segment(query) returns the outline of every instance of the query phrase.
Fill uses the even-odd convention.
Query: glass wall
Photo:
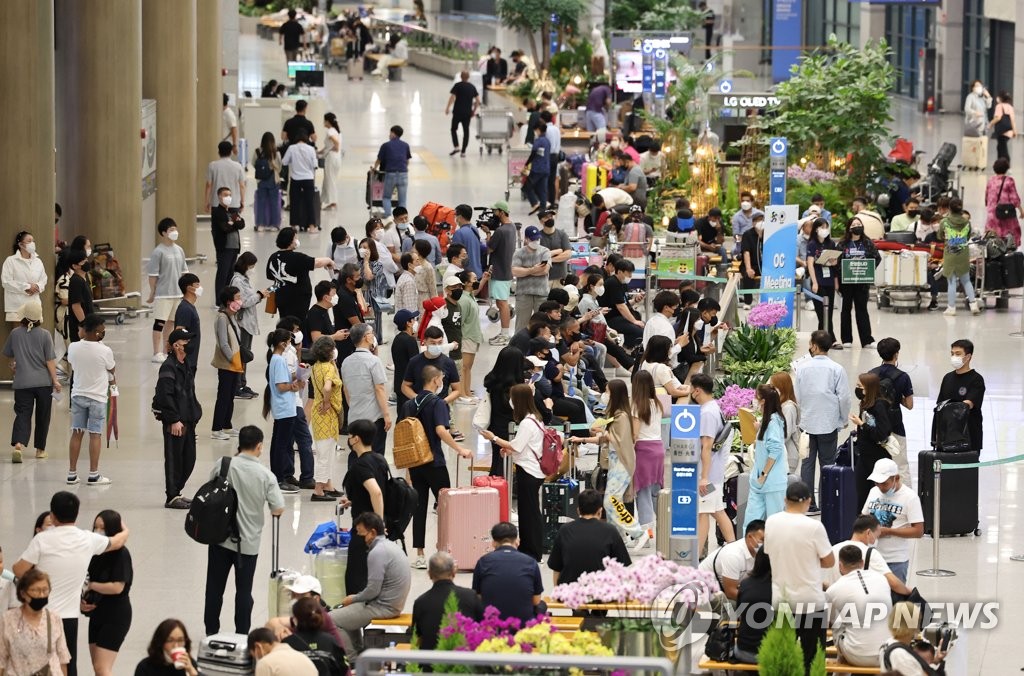
[[[825,45],[829,35],[834,33],[839,40],[855,45],[859,45],[860,35],[860,4],[846,0],[822,0],[805,3],[805,44],[809,46]]]
[[[917,99],[920,95],[921,71],[921,52],[932,41],[934,28],[934,9],[922,6],[902,5],[886,6],[885,31],[886,39],[892,49],[891,61],[896,71],[895,93]],[[979,2],[983,0],[965,0],[965,2]]]
[[[990,64],[989,55],[990,43],[989,20],[984,17],[984,0],[964,0],[963,86],[961,99],[966,95],[970,82],[976,79],[981,80],[990,86]]]

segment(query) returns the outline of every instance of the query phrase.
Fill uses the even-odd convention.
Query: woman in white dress
[[[33,235],[27,231],[20,231],[16,235],[12,249],[13,253],[3,262],[1,276],[4,293],[4,308],[7,322],[21,322],[21,317],[17,312],[31,299],[38,300],[47,283],[47,276],[44,264],[36,253],[36,245]]]
[[[336,115],[329,112],[324,115],[324,124],[327,131],[326,143],[321,152],[324,159],[324,175],[321,196],[321,202],[323,210],[336,207],[339,196],[338,180],[341,168],[341,155],[342,139]]]

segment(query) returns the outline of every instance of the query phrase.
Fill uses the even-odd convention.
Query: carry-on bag
[[[280,543],[280,516],[272,516],[272,553],[271,570],[269,584],[268,607],[268,616],[272,618],[286,616],[290,614],[291,593],[287,587],[294,583],[299,576],[298,571],[281,569],[279,565]]]
[[[977,469],[959,470],[943,471],[941,476],[942,488],[940,499],[940,536],[979,534],[978,506],[979,494]],[[974,451],[968,452],[947,453],[932,451],[922,451],[918,456],[918,484],[922,510],[924,517],[924,534],[931,535],[934,530],[934,462],[937,458],[944,464],[966,464],[979,462],[979,452]]]
[[[981,170],[986,169],[988,164],[987,157],[989,140],[986,136],[976,137],[970,137],[966,136],[962,138],[962,151],[963,165],[965,169],[976,170]]]
[[[492,549],[491,528],[500,521],[501,504],[498,490],[491,487],[462,487],[441,489],[438,499],[437,519],[438,523],[437,550],[449,552],[455,560],[457,570],[473,570],[478,560]],[[456,482],[458,482],[458,460],[456,460]]]
[[[218,633],[203,638],[199,646],[197,657],[197,671],[204,676],[242,676],[254,674],[254,665],[252,657],[248,650],[246,634]]]
[[[965,402],[947,401],[939,402],[934,411],[932,433],[932,446],[934,450],[949,453],[962,453],[970,451],[970,440],[968,428],[969,410]]]
[[[1024,287],[1024,252],[1015,251],[1005,255],[1002,259],[1003,263],[1005,288],[1008,289],[1015,289]]]
[[[822,467],[819,505],[821,512],[821,523],[825,528],[831,544],[835,544],[850,539],[854,520],[859,513],[862,506],[858,504],[856,477],[853,465],[854,438],[852,434],[840,447],[837,453],[836,463]]]
[[[352,56],[347,61],[347,76],[348,80],[358,79],[362,81],[364,74],[362,60],[359,56]]]

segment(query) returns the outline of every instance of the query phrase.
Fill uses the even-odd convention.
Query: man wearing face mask
[[[418,215],[412,219],[415,231],[413,236],[414,240],[424,240],[430,243],[431,247],[431,252],[428,258],[429,262],[435,266],[439,265],[442,261],[442,257],[439,240],[432,234],[426,231],[431,223],[424,217]]]
[[[465,248],[466,258],[462,265],[463,269],[473,272],[479,280],[483,273],[481,261],[481,236],[472,221],[473,211],[472,207],[466,204],[461,204],[455,207],[455,214],[456,228],[451,240],[452,244],[460,244]]]
[[[177,305],[182,295],[177,283],[181,276],[188,272],[184,250],[177,243],[179,231],[175,222],[172,218],[164,218],[157,224],[157,230],[160,240],[150,256],[147,268],[150,293],[146,303],[152,304],[154,313],[153,334],[153,363],[163,363],[167,356],[164,352],[166,336],[172,330],[168,323],[173,319]]]
[[[724,241],[724,232],[722,222],[722,211],[717,207],[711,207],[706,217],[700,218],[693,222],[693,226],[698,236],[697,242],[702,252],[711,255],[723,255],[723,260],[727,253]],[[743,212],[736,212],[736,216],[742,216]],[[690,215],[692,221],[692,212],[686,210]]]
[[[566,232],[555,227],[555,210],[547,209],[540,213],[541,232],[540,237],[540,245],[548,249],[551,257],[551,263],[548,277],[551,288],[560,288],[567,273],[568,262],[572,255],[569,237]]]
[[[415,312],[405,309],[400,309],[395,314],[394,321],[398,332],[391,342],[391,349],[392,363],[394,367],[393,384],[393,389],[396,399],[396,410],[401,411],[404,404],[409,399],[402,390],[402,382],[410,361],[419,354],[419,343],[416,337],[418,328],[418,320],[419,312]]]
[[[606,318],[607,325],[624,335],[626,349],[634,347],[642,341],[644,326],[644,322],[640,318],[639,313],[630,306],[627,300],[627,289],[634,270],[634,264],[629,260],[620,257],[614,264],[614,273],[606,277],[604,284],[605,292],[597,299],[601,306],[609,309]]]
[[[241,216],[239,209],[232,207],[232,199],[231,188],[222,187],[217,190],[218,204],[211,209],[211,232],[216,253],[215,297],[219,297],[221,289],[228,285],[240,248],[240,240],[239,231],[245,228],[245,223]]]
[[[169,338],[171,353],[161,366],[152,403],[153,412],[158,412],[162,428],[165,465],[165,509],[188,509],[192,501],[182,496],[182,492],[194,468],[196,457],[196,426],[202,417],[202,408],[196,396],[194,375],[186,365],[186,346],[192,337],[186,330],[178,329],[172,332]]]
[[[463,282],[457,276],[446,276],[443,283],[446,312],[440,321],[448,342],[458,344],[448,352],[448,356],[455,362],[461,381],[462,369],[462,310],[459,302],[464,294]]]
[[[907,579],[910,557],[913,545],[910,540],[923,538],[924,530],[924,517],[919,496],[910,488],[902,484],[896,464],[892,459],[884,458],[876,461],[869,480],[875,483],[862,509],[862,514],[872,514],[881,525],[877,542],[878,551],[882,554],[892,573],[904,583]]]
[[[310,342],[314,343],[322,336],[327,336],[333,339],[340,355],[342,344],[349,337],[349,329],[335,329],[334,321],[331,315],[331,310],[339,304],[340,298],[333,282],[322,280],[314,287],[314,295],[317,301],[309,310],[306,317],[304,327],[305,334],[309,336]]]
[[[337,303],[333,305],[334,325],[336,331],[350,331],[356,325],[363,322],[363,314],[356,295],[356,290],[362,287],[363,281],[359,266],[355,264],[345,264],[339,274],[341,286],[336,289],[337,297]],[[338,344],[338,362],[339,369],[347,356],[354,352],[355,346],[352,341],[341,339]]]
[[[741,238],[745,233],[753,228],[753,216],[757,213],[763,213],[759,210],[754,208],[753,197],[749,191],[744,191],[740,196],[740,210],[735,213],[732,218],[732,232],[736,242],[739,243]]]
[[[517,231],[515,225],[509,220],[509,204],[504,201],[497,201],[492,208],[493,213],[499,224],[487,241],[492,274],[489,286],[490,296],[495,302],[500,314],[500,332],[488,341],[490,345],[499,346],[507,345],[511,336],[510,322],[511,312],[509,301],[513,275],[512,266],[512,259],[516,250]]]
[[[411,359],[405,372],[402,384],[402,392],[407,398],[412,399],[423,389],[423,371],[425,367],[431,365],[440,369],[445,374],[444,387],[440,394],[450,406],[461,395],[461,381],[458,370],[454,361],[443,353],[444,335],[443,331],[435,326],[428,326],[423,333],[424,351]]]
[[[400,244],[399,249],[401,253],[409,253],[412,249],[414,240],[413,231],[408,210],[404,207],[396,206],[392,212],[392,218],[399,238]]]
[[[81,340],[80,331],[80,326],[87,316],[94,313],[94,303],[88,276],[91,269],[91,264],[85,251],[78,249],[71,249],[67,255],[67,261],[69,268],[72,272],[68,284],[67,336],[70,344]]]
[[[376,430],[373,446],[373,452],[384,455],[386,435],[392,424],[385,391],[386,375],[383,364],[376,353],[377,344],[372,328],[367,323],[357,323],[350,331],[349,339],[355,347],[355,351],[341,362],[341,375],[344,394],[348,404],[348,420],[368,420],[374,423]]]
[[[516,280],[516,330],[526,327],[529,319],[547,297],[549,289],[548,277],[552,258],[551,251],[541,244],[541,231],[535,226],[528,226],[524,232],[524,246],[516,250],[512,257],[511,270]]]
[[[878,518],[871,514],[859,514],[854,522],[851,539],[835,544],[832,549],[836,559],[836,563],[831,569],[823,570],[822,576],[824,585],[828,587],[841,577],[838,563],[839,553],[844,547],[852,545],[859,548],[865,560],[865,569],[874,571],[885,578],[892,592],[896,594],[907,595],[911,594],[911,589],[892,572],[883,554],[878,551],[876,546],[878,542],[881,528]]]
[[[904,212],[895,216],[892,220],[890,226],[890,232],[915,232],[916,230],[920,215],[920,207],[919,198],[913,196],[908,199],[904,205]]]
[[[960,339],[953,342],[950,349],[950,362],[954,370],[944,375],[937,398],[938,402],[950,401],[955,402],[963,402],[969,409],[967,424],[967,429],[970,440],[970,451],[982,451],[983,429],[982,407],[986,389],[984,378],[972,367],[974,347],[973,342],[967,339]],[[933,430],[932,438],[936,437]]]
[[[197,275],[190,273],[185,273],[178,280],[178,286],[182,293],[182,299],[179,303],[174,316],[174,329],[184,329],[191,337],[186,346],[186,363],[194,377],[196,372],[200,347],[201,335],[199,314],[196,306],[196,302],[203,292],[203,288]]]
[[[741,288],[747,290],[759,288],[762,267],[764,218],[764,214],[759,212],[752,216],[752,228],[744,233],[741,239],[740,248],[742,258],[741,269],[742,274],[741,281]],[[749,309],[753,300],[751,295],[743,295],[742,302],[745,308]]]

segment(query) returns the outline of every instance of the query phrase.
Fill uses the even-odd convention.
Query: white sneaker
[[[161,352],[162,353],[157,353],[152,356],[150,362],[153,363],[158,363],[162,364],[166,359],[167,355]]]
[[[853,346],[852,342],[845,342],[842,344],[843,348],[852,348]]]
[[[212,431],[211,438],[215,440],[228,440],[231,438],[229,434],[222,430]]]
[[[875,341],[870,343],[863,346],[863,349],[876,349],[876,346],[877,348]]]
[[[476,405],[480,403],[479,397],[471,396],[463,396],[458,398],[458,403],[464,405]]]
[[[96,476],[90,476],[85,483],[89,486],[99,486],[108,485],[112,483],[111,479],[101,475]]]
[[[226,434],[230,437],[238,437],[239,435],[239,430],[235,429],[224,429],[226,430],[222,430],[222,433]]]
[[[419,570],[426,570],[428,566],[426,560],[423,556],[419,556],[413,564],[413,568]]]
[[[956,314],[956,308],[952,306],[950,306],[946,308],[946,309],[943,313],[944,316],[955,316]]]
[[[969,304],[970,310],[973,315],[978,315],[982,312],[979,304],[976,300],[975,302]]]

